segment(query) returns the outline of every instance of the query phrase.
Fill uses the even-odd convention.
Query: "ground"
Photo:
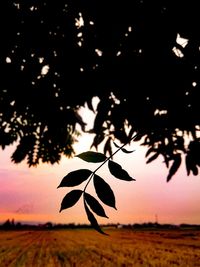
[[[190,230],[191,229],[183,230],[141,230],[119,229],[103,229],[109,236],[102,235],[91,229],[76,229],[72,230],[52,230],[0,231],[0,267],[54,267],[75,266],[79,267],[83,266],[91,267],[89,266],[100,267],[100,266],[113,267],[131,266],[138,267],[171,267],[175,266],[188,267],[195,267],[200,266],[200,231]]]

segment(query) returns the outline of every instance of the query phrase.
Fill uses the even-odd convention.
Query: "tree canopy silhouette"
[[[34,0],[28,1],[18,0],[1,2],[1,41],[0,60],[1,72],[0,95],[0,144],[3,149],[14,142],[18,142],[11,159],[17,164],[26,158],[29,166],[37,165],[40,161],[53,163],[58,162],[63,154],[70,156],[74,155],[73,145],[78,135],[77,124],[84,130],[85,125],[84,120],[78,113],[79,108],[86,104],[93,111],[92,100],[95,95],[100,99],[92,131],[95,135],[93,146],[97,147],[104,139],[105,143],[104,153],[111,154],[111,143],[114,138],[125,144],[135,133],[139,133],[144,145],[148,147],[147,155],[149,163],[161,155],[169,168],[168,182],[179,167],[182,159],[186,162],[187,173],[197,175],[200,164],[200,144],[199,140],[200,121],[199,102],[200,96],[199,85],[200,63],[200,21],[198,1],[151,1],[147,0],[121,1],[62,0],[56,1]]]

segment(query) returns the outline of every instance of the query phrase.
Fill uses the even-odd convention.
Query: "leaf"
[[[120,148],[119,144],[118,146],[113,140],[114,145],[118,148]]]
[[[192,158],[190,154],[187,154],[185,160],[185,161],[187,172],[188,177],[190,175],[190,171],[192,170],[193,163]]]
[[[136,150],[128,150],[124,148],[121,148],[121,150],[125,153],[131,153],[135,151]]]
[[[62,201],[61,205],[60,212],[64,209],[70,208],[71,207],[75,205],[80,198],[83,192],[82,190],[72,190],[72,191],[65,195],[65,196]]]
[[[109,97],[104,97],[102,100],[101,98],[99,103],[98,103],[96,111],[97,111],[94,122],[94,126],[93,128],[95,133],[98,134],[102,133],[103,125],[105,121],[106,121],[108,117],[108,113],[113,102]]]
[[[62,187],[71,187],[76,186],[80,184],[86,180],[88,179],[92,172],[93,171],[91,171],[87,169],[78,169],[80,170],[73,171],[67,174],[62,180],[60,184],[57,188]]]
[[[84,152],[76,156],[77,157],[78,157],[85,161],[89,162],[98,163],[96,162],[101,162],[105,161],[107,157],[103,154],[98,152],[88,151],[86,152]]]
[[[136,180],[131,177],[129,175],[124,169],[122,169],[121,165],[120,165],[117,163],[113,161],[109,160],[108,162],[108,166],[110,171],[112,175],[121,180],[130,181]]]
[[[130,151],[124,148],[121,148],[121,150],[125,153],[131,153],[135,151],[136,150],[132,150]],[[119,144],[118,146],[115,142],[113,142],[116,147],[119,148],[120,148]]]
[[[98,223],[96,219],[92,213],[89,209],[85,201],[84,200],[84,205],[88,220],[89,220],[93,228],[99,232],[100,233],[105,235],[109,235],[107,234],[104,232],[103,232]]]
[[[95,137],[94,137],[92,145],[91,144],[90,148],[95,147],[96,151],[98,147],[98,146],[104,139],[105,135],[102,133],[100,134],[95,135]]]
[[[156,152],[158,153],[156,153],[148,159],[146,163],[148,164],[149,163],[156,159],[159,155],[161,153]]]
[[[94,212],[98,215],[102,217],[104,217],[108,218],[108,216],[106,215],[104,210],[100,203],[92,196],[89,194],[85,192],[84,195],[85,200],[93,212]]]
[[[193,175],[196,176],[198,175],[198,169],[196,165],[194,165],[192,169]]]
[[[155,148],[151,147],[147,150],[147,151],[145,155],[145,157],[148,157],[151,153],[156,151]]]
[[[170,157],[169,157],[165,154],[162,156],[164,157],[164,161],[163,161],[165,164],[168,169],[169,167],[169,161],[171,160]]]
[[[116,209],[115,204],[115,197],[113,192],[110,186],[99,176],[95,174],[93,180],[96,193],[100,200],[105,204]]]
[[[108,151],[109,156],[113,156],[112,155],[111,140],[113,140],[109,137],[106,142],[104,146],[104,152],[105,156]]]
[[[95,112],[94,109],[93,105],[92,104],[92,99],[88,99],[87,101],[87,105],[88,107],[91,111]]]
[[[195,161],[195,160],[192,154],[191,153],[191,152],[187,154],[185,160],[187,172],[187,174],[189,177],[191,170],[194,176],[195,174],[195,176],[198,175],[198,169],[196,165],[198,165]]]
[[[169,173],[167,177],[167,182],[169,182],[174,174],[175,174],[179,167],[180,167],[181,163],[181,154],[176,154],[174,157],[174,161],[169,171]]]
[[[144,133],[139,133],[141,134],[137,133],[135,137],[134,136],[132,140],[136,141],[140,141],[143,136],[144,136]]]

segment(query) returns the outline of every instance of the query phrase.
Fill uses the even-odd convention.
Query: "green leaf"
[[[80,170],[73,171],[67,174],[62,180],[60,184],[57,188],[62,187],[71,187],[76,186],[80,184],[89,178],[89,177],[92,173],[93,172],[87,169],[78,169]]]
[[[96,193],[100,200],[105,204],[116,209],[115,204],[115,197],[113,192],[110,186],[99,176],[95,174],[93,180]]]
[[[110,171],[113,176],[121,180],[130,181],[136,180],[131,177],[129,175],[124,169],[122,169],[121,165],[120,165],[117,163],[113,161],[109,160],[108,162],[108,166]]]
[[[78,157],[85,161],[90,162],[96,163],[105,161],[107,157],[103,154],[98,152],[88,151],[86,152],[84,152],[76,156],[77,157]]]
[[[65,195],[65,196],[62,201],[61,205],[60,212],[64,209],[65,209],[69,208],[73,206],[77,203],[81,196],[83,192],[82,190],[72,190],[72,191]]]
[[[108,218],[108,216],[106,215],[104,210],[100,203],[92,196],[89,194],[85,192],[84,194],[84,198],[87,203],[93,212],[95,212],[97,215]]]
[[[96,219],[92,213],[89,209],[85,201],[84,200],[84,205],[88,220],[89,220],[93,228],[99,232],[100,233],[105,235],[109,235],[107,234],[104,232],[103,232],[98,223]]]
[[[125,153],[131,153],[135,151],[136,150],[132,150],[130,151],[124,148],[121,148],[121,150]],[[115,142],[113,142],[116,147],[119,148],[120,148],[119,144],[118,146]]]

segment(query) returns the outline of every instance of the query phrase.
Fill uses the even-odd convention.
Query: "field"
[[[98,233],[93,230],[75,229],[77,230],[60,230],[0,231],[0,267],[62,267],[67,266],[88,267],[93,266],[97,267],[106,266],[106,267],[113,266],[114,267],[121,266],[164,267],[178,266],[185,267],[195,267],[200,266],[200,231],[188,230],[144,230],[106,229],[105,231],[111,235],[105,236]]]

